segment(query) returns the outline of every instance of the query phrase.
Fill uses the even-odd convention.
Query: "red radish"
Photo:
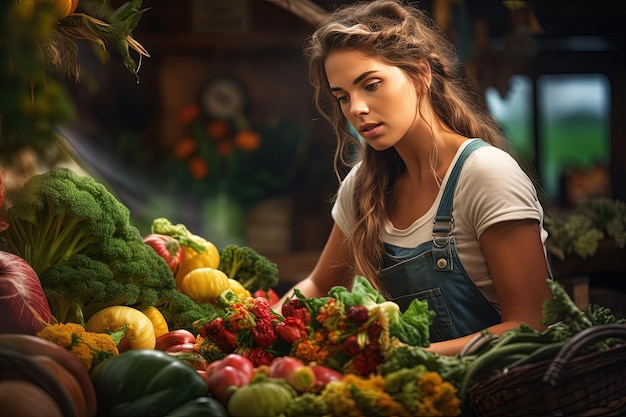
[[[332,381],[340,381],[343,379],[343,375],[339,372],[331,368],[321,365],[312,365],[311,368],[315,376],[316,382],[315,391],[317,392],[322,391],[326,384]]]
[[[316,384],[315,375],[311,367],[307,366],[299,359],[287,356],[275,358],[269,366],[268,376],[272,378],[282,378],[291,386],[298,391],[302,392],[309,391],[314,388]]]
[[[8,252],[0,251],[0,318],[0,333],[14,333],[35,335],[47,325],[51,318],[51,311],[38,276],[31,266],[21,257]]]

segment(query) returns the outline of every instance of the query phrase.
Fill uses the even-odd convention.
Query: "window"
[[[545,75],[538,78],[537,85],[539,120],[538,128],[542,158],[539,162],[539,170],[542,174],[543,187],[552,198],[563,198],[568,203],[574,203],[590,195],[603,194],[603,190],[590,188],[600,188],[605,185],[588,183],[596,173],[596,169],[607,168],[610,161],[609,100],[610,92],[608,80],[601,74],[581,74],[579,75]]]
[[[609,183],[608,166],[610,162],[610,86],[606,76],[599,74],[560,74],[539,76],[534,87],[530,78],[523,76],[512,76],[509,94],[504,99],[493,89],[486,90],[486,101],[491,113],[509,137],[514,152],[520,161],[533,164],[540,177],[541,186],[551,202],[568,205],[574,204],[584,198],[608,195],[610,187]],[[539,149],[534,148],[533,127],[536,123]],[[533,89],[537,93],[537,115],[533,110]]]
[[[506,97],[503,100],[495,88],[489,88],[486,92],[486,100],[492,116],[497,120],[509,139],[512,149],[518,158],[521,158],[530,163],[535,160],[535,149],[533,137],[533,131],[534,119],[532,106],[533,90],[532,82],[528,77],[522,76],[513,76],[510,81],[510,88]]]

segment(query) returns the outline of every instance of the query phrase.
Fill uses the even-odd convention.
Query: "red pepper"
[[[278,337],[283,340],[291,344],[299,340],[304,339],[308,337],[308,333],[304,324],[302,320],[296,317],[286,317],[283,322],[278,322],[275,326],[275,331]]]
[[[252,306],[251,311],[257,319],[263,319],[271,317],[271,309],[268,300],[262,297],[256,297]]]
[[[206,337],[217,346],[220,351],[227,353],[234,352],[238,346],[238,336],[237,332],[230,330],[225,327],[225,321],[220,317],[218,317],[207,323],[201,328],[200,333],[203,337]]]
[[[171,236],[159,234],[150,234],[143,238],[143,242],[147,244],[153,248],[159,256],[161,256],[167,263],[174,275],[175,275],[181,267],[183,262],[183,250],[178,240]]]
[[[372,346],[376,346],[377,349],[378,347],[378,340],[380,335],[382,331],[382,327],[379,320],[375,320],[371,322],[367,328],[367,334]]]
[[[281,311],[282,314],[285,318],[290,317],[296,317],[302,320],[305,325],[311,324],[311,315],[306,305],[299,300],[295,298],[289,300],[282,306]]]
[[[265,349],[260,347],[255,347],[257,348],[250,349],[246,354],[249,360],[251,360],[255,367],[257,367],[265,365],[269,365],[274,359],[274,354]]]
[[[379,351],[368,349],[367,348],[353,356],[353,366],[356,372],[361,375],[369,375],[375,372],[378,365],[383,362],[383,358]]]
[[[224,318],[218,317],[214,319],[205,323],[204,324],[200,331],[201,336],[206,337],[210,334],[215,334],[225,328],[225,323]]]
[[[359,353],[362,349],[357,340],[357,337],[354,335],[352,335],[347,338],[344,341],[341,346],[341,349],[346,355],[353,356]]]
[[[256,320],[256,325],[251,329],[252,336],[255,343],[260,347],[265,347],[269,346],[275,342],[276,338],[276,334],[270,318],[264,318]]]

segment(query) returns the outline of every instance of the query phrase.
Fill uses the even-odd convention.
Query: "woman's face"
[[[325,60],[325,70],[331,91],[338,101],[344,115],[366,142],[376,150],[384,150],[391,147],[404,138],[414,125],[418,117],[418,107],[416,91],[412,82],[400,68],[388,65],[376,58],[368,56],[358,51],[346,50],[337,50],[330,53]]]

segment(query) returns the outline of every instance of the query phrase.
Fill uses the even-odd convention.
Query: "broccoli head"
[[[229,278],[237,280],[248,290],[252,293],[260,289],[267,291],[269,289],[276,286],[279,281],[279,273],[277,265],[250,247],[233,244],[229,244],[224,247],[220,253],[220,258],[219,269],[225,273]]]
[[[5,209],[4,217],[9,226],[3,233],[4,241],[8,250],[21,256],[29,263],[38,274],[43,273],[47,268],[73,256],[76,252],[89,254],[99,250],[102,240],[111,238],[128,226],[130,213],[128,209],[91,176],[81,176],[68,168],[56,168],[46,173],[31,177],[22,188],[7,196],[12,204]]]
[[[48,172],[34,176],[10,196],[11,205],[3,213],[9,227],[0,234],[1,241],[8,251],[23,257],[37,273],[50,304],[53,316],[60,322],[72,322],[83,323],[99,310],[112,305],[124,305],[139,307],[154,305],[162,291],[175,288],[174,277],[166,262],[149,246],[145,244],[137,228],[130,224],[130,210],[91,176],[82,176],[67,168],[56,168]]]

